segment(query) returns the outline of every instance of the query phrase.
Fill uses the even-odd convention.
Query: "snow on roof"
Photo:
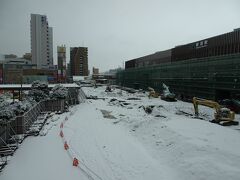
[[[62,84],[59,84],[67,88],[75,88],[73,87],[78,88],[81,87],[75,83],[66,83]],[[58,84],[49,84],[48,86],[52,88],[53,87]]]
[[[21,84],[0,84],[0,88],[20,88],[21,86]],[[22,87],[25,88],[31,88],[31,84],[22,84]]]
[[[73,76],[73,81],[80,81],[84,80],[85,76]]]
[[[17,88],[15,89],[20,88],[21,88],[21,84],[0,84],[0,88],[3,89],[8,89],[6,88],[12,89]],[[75,83],[68,83],[70,84],[64,83],[66,84],[60,84],[63,86],[67,88],[75,88],[73,87],[78,88],[81,87]],[[30,84],[22,84],[22,88],[28,89],[26,88],[29,88],[30,89],[32,85]],[[48,87],[51,88],[52,88],[56,85],[58,84],[48,84]]]

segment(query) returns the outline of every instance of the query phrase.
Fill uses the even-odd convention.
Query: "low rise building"
[[[99,69],[94,67],[93,68],[93,73],[94,75],[99,74]]]

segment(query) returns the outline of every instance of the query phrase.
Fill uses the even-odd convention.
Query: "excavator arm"
[[[195,97],[193,97],[193,102],[195,114],[197,117],[199,114],[198,105],[201,105],[206,106],[212,108],[214,108],[216,112],[215,112],[214,116],[215,118],[215,122],[216,122],[220,123],[221,121],[224,122],[230,122],[234,121],[235,117],[235,113],[232,111],[230,111],[230,109],[222,107],[216,102],[214,101],[203,99]]]
[[[197,116],[199,115],[198,106],[199,105],[208,106],[206,107],[214,108],[216,111],[216,113],[219,112],[220,108],[221,108],[219,104],[217,102],[209,100],[199,98],[195,97],[193,97],[193,103],[196,117]]]

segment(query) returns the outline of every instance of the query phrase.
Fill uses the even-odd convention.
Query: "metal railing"
[[[23,115],[15,117],[12,121],[6,124],[0,124],[0,139],[2,140],[0,143],[0,148],[3,144],[2,141],[6,141],[5,142],[9,139],[11,135],[21,134],[25,134],[33,123],[34,122],[36,121],[40,113],[49,111],[52,112],[56,112],[54,111],[60,112],[64,112],[65,110],[65,102],[67,101],[69,105],[73,105],[78,104],[82,102],[86,99],[86,96],[84,92],[80,89],[78,90],[80,91],[70,91],[71,96],[65,100],[66,99],[50,100],[45,100],[38,103],[35,106],[25,113]]]

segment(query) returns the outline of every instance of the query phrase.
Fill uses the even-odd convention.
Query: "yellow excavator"
[[[240,124],[236,121],[234,121],[235,117],[235,113],[229,109],[225,107],[223,107],[216,102],[211,100],[203,99],[195,97],[193,97],[193,103],[196,117],[198,117],[199,116],[198,105],[201,105],[216,109],[215,110],[214,117],[215,118],[211,122],[217,123],[224,126],[232,125],[236,125]]]
[[[159,93],[155,92],[155,90],[153,88],[149,87],[148,86],[149,93],[148,97],[150,98],[151,97],[158,98],[159,97]]]

